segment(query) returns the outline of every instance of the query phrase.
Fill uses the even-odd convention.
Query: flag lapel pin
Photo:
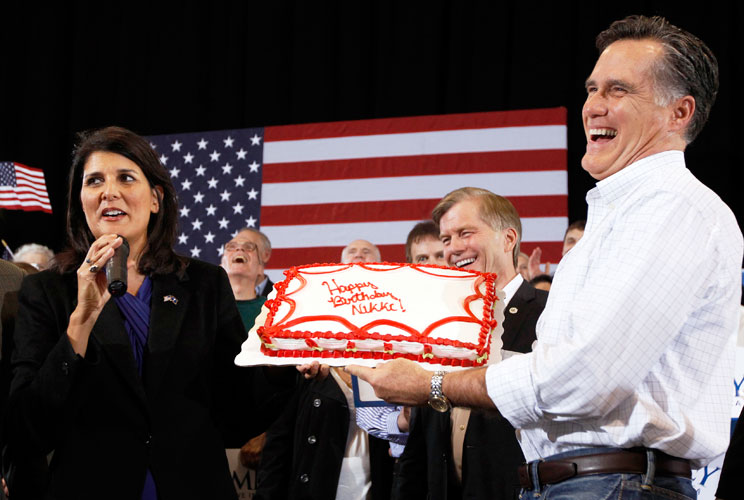
[[[178,304],[178,300],[175,296],[171,295],[166,295],[163,297],[163,301],[166,302],[170,302],[176,305]]]

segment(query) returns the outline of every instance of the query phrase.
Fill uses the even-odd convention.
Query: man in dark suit
[[[402,499],[418,498],[441,499],[469,498],[500,499],[517,498],[520,489],[516,469],[524,460],[514,429],[498,412],[457,408],[443,413],[427,406],[414,409],[408,442],[399,462],[400,469],[393,496]],[[445,198],[435,209],[433,216],[440,226],[440,236],[444,244],[445,258],[449,265],[497,273],[497,287],[506,291],[502,338],[504,352],[528,353],[534,341],[536,323],[547,301],[547,293],[528,284],[516,270],[521,236],[521,221],[512,204],[504,198],[484,190],[464,188],[455,192],[456,196]]]

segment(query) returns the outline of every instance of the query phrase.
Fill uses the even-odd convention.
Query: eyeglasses
[[[235,251],[239,249],[242,249],[247,252],[253,252],[257,251],[257,245],[252,242],[238,242],[232,241],[225,244],[225,251]]]

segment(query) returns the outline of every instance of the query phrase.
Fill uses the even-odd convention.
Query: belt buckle
[[[546,479],[542,481],[545,484],[556,484],[577,476],[578,474],[578,467],[576,463],[572,461],[570,461],[571,457],[567,457],[566,460],[558,460],[549,462],[553,468],[552,477]]]

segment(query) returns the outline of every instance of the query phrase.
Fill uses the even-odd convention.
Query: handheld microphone
[[[122,240],[122,245],[115,249],[115,253],[113,257],[106,262],[105,271],[109,291],[113,297],[118,297],[123,295],[127,290],[127,261],[130,250],[128,242],[123,236],[119,235]]]

